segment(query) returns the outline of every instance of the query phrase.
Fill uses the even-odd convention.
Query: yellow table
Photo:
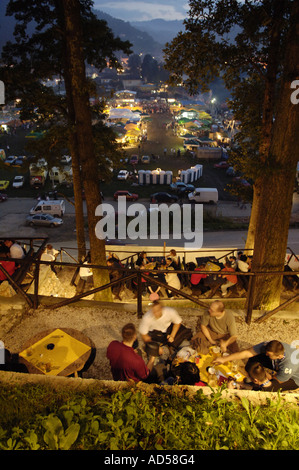
[[[196,363],[197,367],[199,368],[200,374],[200,380],[212,386],[220,385],[230,377],[231,377],[237,382],[242,382],[246,376],[242,370],[242,366],[236,362],[230,362],[223,364],[213,364],[213,361],[218,357],[222,355],[218,350],[220,348],[210,347],[209,354],[205,354],[197,353],[191,355],[188,361]],[[214,373],[210,373],[206,370],[210,368],[214,369]],[[177,363],[182,362],[180,359]]]
[[[27,366],[29,373],[42,374],[53,376],[67,376],[75,374],[82,369],[89,358],[92,350],[92,343],[90,339],[77,330],[69,329],[60,329],[59,328],[42,332],[32,338],[24,345],[24,349],[19,355],[21,361]]]

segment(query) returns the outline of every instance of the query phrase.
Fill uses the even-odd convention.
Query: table
[[[201,354],[200,352],[196,352],[190,355],[188,359],[184,359],[196,364],[199,369],[200,373],[200,380],[206,383],[211,386],[218,386],[227,381],[228,377],[232,377],[235,382],[243,382],[243,380],[246,376],[245,370],[242,364],[239,363],[239,361],[235,362],[228,362],[224,364],[213,364],[214,359],[222,355],[219,347],[212,346],[209,350],[209,354]],[[177,364],[184,361],[183,359],[177,359]]]
[[[90,357],[93,348],[93,344],[91,340],[79,331],[68,328],[58,328],[44,331],[38,334],[25,343],[24,348],[20,354],[19,352],[20,362],[24,363],[28,369],[29,373],[40,374],[51,376],[68,376],[74,374],[77,376],[78,371],[82,370],[84,366]]]

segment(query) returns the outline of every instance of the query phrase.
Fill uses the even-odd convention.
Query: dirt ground
[[[138,329],[140,320],[134,312],[115,308],[116,309],[101,308],[97,306],[83,307],[78,305],[65,306],[55,309],[40,307],[36,310],[28,310],[14,325],[6,324],[6,331],[2,331],[1,338],[7,348],[16,353],[21,351],[25,342],[41,331],[53,328],[71,328],[79,330],[92,340],[96,348],[96,354],[94,362],[87,371],[83,373],[83,378],[92,378],[104,380],[112,380],[110,366],[106,356],[106,348],[112,340],[121,340],[121,327],[129,322],[133,322]],[[270,318],[266,322],[259,324],[253,322],[248,326],[242,317],[236,316],[240,349],[249,347],[260,342],[275,339],[291,344],[293,340],[299,340],[299,320],[274,318]],[[203,312],[195,308],[177,308],[178,312],[181,314],[184,324],[195,332],[199,316]],[[142,342],[139,337],[139,343],[142,347]],[[174,309],[177,306],[174,300]]]

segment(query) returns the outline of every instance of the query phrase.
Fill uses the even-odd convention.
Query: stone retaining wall
[[[106,380],[88,379],[65,377],[49,377],[44,375],[26,374],[11,372],[6,372],[0,371],[0,384],[7,385],[39,384],[49,386],[55,389],[62,387],[68,389],[72,389],[75,391],[83,391],[90,387],[96,387],[100,390],[114,392],[125,389],[133,388],[143,390],[149,394],[155,394],[157,389],[166,388],[170,393],[174,392],[178,395],[186,396],[186,392],[191,397],[198,392],[199,387],[182,385],[169,386],[153,385],[146,384],[141,382],[137,384],[131,384],[127,382],[118,382]],[[299,405],[299,391],[285,392],[280,394],[272,392],[261,392],[245,390],[222,390],[222,396],[228,400],[233,400],[240,399],[245,396],[253,405],[263,405],[267,404],[268,400],[280,400],[286,404]],[[214,391],[209,387],[201,387],[204,394],[210,396]]]

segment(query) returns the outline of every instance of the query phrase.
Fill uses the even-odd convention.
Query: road
[[[75,217],[75,210],[73,205],[66,201],[66,213],[63,226],[59,228],[48,229],[40,228],[32,228],[25,225],[26,216],[37,201],[32,198],[11,198],[0,205],[0,237],[41,237],[48,236],[51,243],[60,246],[76,246]],[[240,248],[244,247],[247,232],[236,230],[234,231],[217,231],[210,232],[204,231],[203,236],[203,248],[223,248],[236,247]],[[244,210],[237,207],[235,203],[231,202],[219,201],[216,211],[217,215],[236,217],[245,217],[250,215],[250,207]],[[288,245],[295,253],[299,254],[299,229],[290,229],[289,234]],[[163,246],[164,240],[153,240],[149,243],[145,240],[138,240],[128,243],[140,246],[142,245]],[[170,238],[165,240],[167,245],[180,247],[184,247],[185,239],[173,240]],[[294,192],[293,216],[299,216],[299,195]],[[149,205],[148,201],[139,200],[147,206]],[[116,206],[116,202],[104,200]]]

